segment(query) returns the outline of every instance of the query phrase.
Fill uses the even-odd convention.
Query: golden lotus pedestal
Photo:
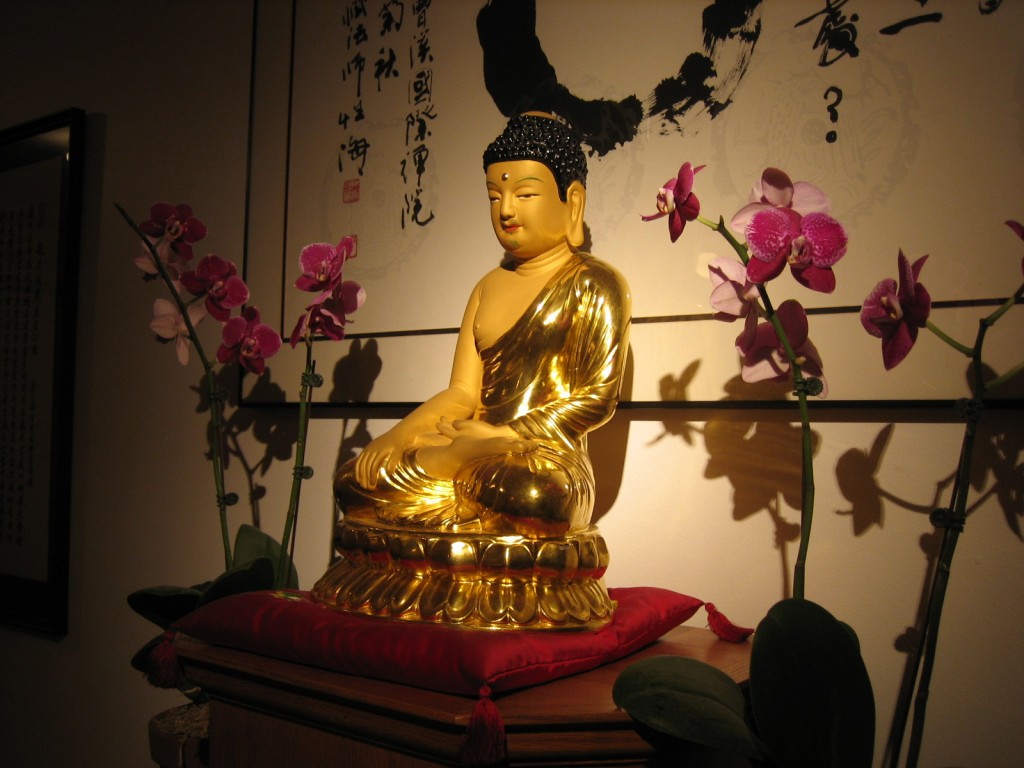
[[[609,562],[607,546],[595,526],[558,538],[462,532],[443,532],[342,520],[335,528],[334,546],[339,558],[313,587],[312,596],[335,609],[389,618],[490,629],[597,629],[611,621],[614,606],[602,581]]]

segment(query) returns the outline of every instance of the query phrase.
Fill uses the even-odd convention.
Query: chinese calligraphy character
[[[362,177],[364,170],[368,151],[371,145],[365,138],[350,137],[347,143],[340,144],[338,156],[338,166],[339,172],[343,171],[345,153],[353,161],[358,161],[357,168],[357,173]]]
[[[856,44],[857,32],[856,23],[860,17],[854,12],[848,17],[839,10],[846,5],[847,0],[826,0],[824,9],[798,22],[795,27],[801,26],[823,15],[820,28],[813,45],[814,49],[822,48],[818,66],[829,66],[845,56],[855,57],[860,54]]]
[[[416,173],[416,182],[418,188],[421,184],[422,177],[426,169],[426,164],[429,157],[429,150],[425,145],[421,144],[412,149],[411,156],[413,167]],[[409,156],[401,161],[401,174],[404,182],[408,182],[407,171]],[[417,193],[422,192],[422,189],[418,189]]]
[[[417,71],[414,75],[410,84],[410,102],[416,105],[431,101],[432,96],[432,71],[427,69]]]
[[[368,40],[368,34],[366,28],[362,23],[358,23],[350,32],[347,39],[347,45],[350,50],[353,45],[360,45]]]
[[[942,21],[942,13],[937,13],[924,14],[909,18],[899,22],[886,26],[879,30],[882,35],[893,35],[898,33],[908,27],[923,23]]]
[[[426,33],[421,33],[415,37],[416,61],[421,64],[433,61],[433,57],[430,46],[429,39]]]
[[[406,145],[413,141],[422,143],[431,134],[426,121],[435,119],[436,115],[431,112],[432,107],[422,112],[411,113],[406,116]]]
[[[367,17],[367,13],[365,0],[353,0],[343,13],[343,22],[346,27],[351,26],[356,19]]]
[[[380,49],[380,56],[375,63],[374,75],[378,84],[377,91],[381,91],[381,80],[398,76],[399,72],[395,66],[397,59],[394,49],[388,48],[388,54],[385,59],[385,48]]]
[[[397,32],[401,30],[404,14],[404,3],[399,0],[387,0],[378,15],[381,21],[380,35],[384,36],[393,31]]]
[[[365,58],[361,53],[357,53],[345,66],[342,71],[342,75],[343,81],[346,81],[353,71],[356,73],[356,94],[358,98],[362,95],[361,88],[361,77],[366,63]]]
[[[417,189],[415,195],[411,198],[407,193],[405,196],[405,207],[402,213],[401,221],[401,225],[403,229],[405,228],[406,214],[410,212],[410,217],[411,221],[419,226],[425,226],[433,220],[434,214],[432,211],[426,219],[421,219],[423,205],[419,195],[423,190]]]

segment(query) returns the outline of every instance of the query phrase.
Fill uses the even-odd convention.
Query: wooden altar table
[[[214,768],[314,768],[344,766],[410,768],[459,765],[458,757],[476,698],[419,689],[387,681],[346,675],[210,644],[180,635],[175,644],[187,677],[210,695],[210,765]],[[649,766],[658,764],[657,752],[639,735],[631,718],[612,703],[612,686],[619,673],[629,664],[646,657],[669,654],[692,657],[714,665],[742,684],[749,676],[750,643],[725,643],[703,628],[680,626],[668,632],[661,640],[628,657],[587,672],[494,697],[503,719],[507,742],[508,766],[594,765]]]

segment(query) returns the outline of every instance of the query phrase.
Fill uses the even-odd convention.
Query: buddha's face
[[[530,160],[518,160],[491,164],[486,171],[486,182],[490,204],[490,213],[493,229],[501,245],[518,260],[524,261],[549,252],[553,249],[568,243],[573,224],[572,206],[560,199],[557,185],[551,170],[541,162]]]

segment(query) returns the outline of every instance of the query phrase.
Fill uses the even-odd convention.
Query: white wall
[[[220,550],[207,466],[203,459],[204,417],[194,411],[198,368],[181,369],[168,348],[153,343],[148,326],[153,295],[130,262],[137,246],[112,206],[117,201],[140,217],[154,200],[189,202],[211,229],[205,249],[239,259],[243,233],[251,8],[247,0],[91,3],[5,0],[0,9],[0,126],[10,126],[75,105],[89,112],[88,166],[81,270],[74,442],[70,631],[58,642],[0,628],[0,761],[11,766],[137,766],[147,764],[146,722],[154,713],[180,702],[180,696],[150,688],[127,664],[132,654],[154,631],[128,609],[124,596],[141,586],[200,582],[220,569]],[[734,495],[796,471],[778,459],[788,444],[778,417],[752,429],[703,411],[691,425],[679,411],[623,412],[594,439],[596,461],[607,477],[600,524],[613,552],[608,584],[670,587],[714,602],[739,623],[754,624],[785,591],[796,545],[776,546],[777,524],[766,511],[737,518]],[[912,413],[857,413],[818,422],[817,510],[808,575],[808,594],[854,626],[859,633],[878,702],[878,755],[883,749],[905,657],[893,645],[915,617],[927,564],[920,540],[932,531],[925,516],[886,498],[879,523],[856,532],[836,472],[848,451],[868,451],[888,422],[897,421],[875,478],[879,488],[926,507],[956,461],[961,427],[950,423],[913,423]],[[974,493],[985,500],[971,517],[958,551],[945,611],[922,765],[990,768],[1015,765],[1024,748],[1019,718],[1024,706],[1023,630],[1013,611],[1023,597],[1024,557],[1007,518],[1021,522],[1020,444],[1024,415],[1005,411],[989,415],[1004,437],[1005,485],[1017,494],[1004,505],[987,493],[996,481],[990,472]],[[308,588],[326,566],[332,517],[330,470],[356,424],[335,414],[314,420],[307,460],[318,472],[306,485],[296,553],[302,585]],[[269,490],[261,505],[267,530],[278,537],[292,469],[279,460],[261,480]],[[948,226],[957,198],[985,179],[956,178],[947,194],[919,189],[942,203],[913,213],[916,220]],[[1002,146],[950,141],[960,167],[998,164]],[[1020,244],[1008,236],[1002,248],[972,253],[972,268],[984,271],[1020,257]],[[888,245],[877,259],[880,277],[891,272],[897,246],[883,231],[870,234]],[[1022,9],[1004,4],[999,23],[1021,28]],[[731,436],[727,453],[709,452],[706,433]],[[777,519],[790,527],[799,519],[793,505],[779,499]],[[931,338],[923,338],[917,353],[950,363]],[[937,253],[928,267],[938,275],[961,252]],[[1019,66],[1004,73],[1007,93],[1021,93]],[[1002,218],[1024,218],[1020,190],[1004,190],[1017,207]],[[248,434],[243,447],[251,458],[261,455],[262,445]],[[678,356],[677,374],[691,358],[667,348],[664,357]],[[236,462],[229,481],[238,490],[244,480]],[[444,379],[446,360],[423,373]],[[389,422],[369,420],[369,433],[378,434]],[[233,526],[245,520],[243,508],[236,508]],[[1010,132],[1022,130],[1018,110]]]

